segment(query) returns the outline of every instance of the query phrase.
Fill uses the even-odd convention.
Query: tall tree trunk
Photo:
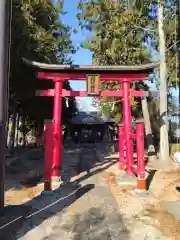
[[[26,134],[23,130],[21,133],[22,133],[22,141],[21,146],[26,147]],[[21,126],[23,126],[24,128],[25,124],[25,118],[22,114],[21,121]]]
[[[168,120],[167,113],[168,109],[167,104],[167,68],[166,64],[165,47],[165,39],[163,25],[163,1],[159,0],[158,9],[158,25],[159,39],[160,59],[160,160],[161,160],[163,164],[168,165],[170,162],[169,151],[168,132]]]
[[[6,142],[7,146],[9,146],[10,140],[10,135],[12,122],[11,119],[12,121],[11,116],[8,116],[8,120],[7,133],[7,144]]]
[[[22,126],[23,122],[23,116],[20,115],[19,117],[19,121],[18,126],[19,126],[18,135],[18,144],[19,146],[23,146],[23,137],[22,128],[23,124]]]
[[[9,134],[8,148],[11,152],[13,150],[14,146],[15,133],[16,121],[16,117],[17,107],[16,100],[14,100],[13,105],[13,112],[10,118],[12,119],[10,119]]]
[[[143,116],[145,124],[146,141],[147,142],[148,154],[149,161],[153,161],[157,159],[155,149],[152,133],[150,118],[148,109],[147,98],[145,97],[141,99],[142,108]]]
[[[15,147],[19,146],[18,145],[18,141],[19,129],[19,113],[17,113],[16,116],[16,120],[15,133],[14,146]]]
[[[6,147],[8,142],[8,132],[9,132],[9,120],[10,120],[9,114],[7,114],[7,121],[6,121]],[[9,113],[9,112],[8,112]]]

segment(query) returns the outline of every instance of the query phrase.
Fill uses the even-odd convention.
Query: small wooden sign
[[[88,95],[98,95],[100,91],[100,75],[95,75],[96,74],[92,75],[87,75],[87,91]]]

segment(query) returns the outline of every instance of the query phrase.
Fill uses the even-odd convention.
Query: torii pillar
[[[62,164],[62,124],[61,120],[62,114],[62,97],[76,97],[74,96],[83,97],[91,96],[95,95],[101,97],[106,96],[113,97],[122,97],[123,103],[123,116],[124,140],[126,147],[126,152],[127,174],[129,177],[133,175],[134,170],[133,161],[133,154],[132,139],[136,137],[132,132],[131,119],[131,113],[130,98],[131,96],[140,97],[144,97],[146,92],[142,91],[130,90],[130,83],[133,81],[140,81],[145,79],[149,73],[151,73],[155,67],[159,65],[159,63],[152,63],[144,65],[138,66],[85,66],[51,64],[47,64],[35,62],[32,62],[24,58],[24,62],[29,65],[34,66],[38,71],[38,78],[44,80],[49,80],[54,82],[54,88],[46,90],[41,90],[39,96],[50,96],[54,97],[53,124],[53,135],[51,139],[53,139],[53,146],[52,150],[53,154],[52,159],[52,177],[55,178],[60,177],[59,170]],[[63,81],[70,80],[87,80],[87,91],[70,91],[62,89]],[[100,81],[98,79],[98,84],[94,84],[98,78],[104,81],[119,81],[121,85],[121,90],[117,90],[111,91],[108,90],[100,91],[99,84]],[[89,74],[90,78],[87,78]],[[97,88],[93,86],[97,86],[98,90]]]
[[[53,139],[54,145],[53,143],[53,148],[52,153],[53,151],[52,162],[52,178],[57,178],[59,175],[59,170],[62,164],[62,133],[62,90],[63,80],[61,79],[54,81],[54,97],[53,116]]]

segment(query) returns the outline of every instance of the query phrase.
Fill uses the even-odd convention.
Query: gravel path
[[[99,240],[103,240],[128,239],[128,234],[126,230],[122,221],[117,213],[115,202],[107,188],[103,186],[97,186],[91,190],[87,193],[77,200],[78,196],[77,196],[80,192],[69,196],[69,199],[64,199],[60,201],[56,198],[57,203],[40,213],[32,217],[26,221],[18,233],[16,239],[23,240],[33,239],[40,240],[48,239],[77,240],[86,239]],[[51,202],[55,202],[53,198]],[[70,205],[67,208],[66,205]],[[84,188],[82,192],[85,190]]]
[[[17,233],[15,239],[22,240],[30,240],[34,239],[39,240],[55,239],[68,240],[99,240],[103,239],[104,240],[129,239],[127,231],[122,220],[118,214],[115,201],[110,192],[108,186],[103,183],[102,176],[102,172],[95,174],[90,174],[90,176],[81,181],[81,186],[75,187],[70,184],[61,187],[50,196],[40,196],[33,200],[30,205],[33,209],[30,215],[26,219],[20,230]],[[92,145],[92,148],[87,147],[81,149],[81,158],[84,154],[86,160],[87,155],[89,163],[92,159],[90,168],[98,166],[104,163],[100,159],[101,154],[96,151],[96,147]],[[72,157],[66,156],[63,169],[64,176],[66,176],[68,169],[71,170],[71,176],[72,174],[72,169],[77,167],[75,163],[79,157],[75,157],[78,151],[73,148],[64,153]],[[97,163],[94,158],[98,158],[99,157]],[[89,165],[85,163],[85,168]],[[85,161],[84,158],[80,161]]]

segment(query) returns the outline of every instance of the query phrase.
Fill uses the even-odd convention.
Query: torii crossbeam
[[[135,66],[117,66],[73,65],[69,65],[47,64],[26,60],[28,59],[23,59],[24,62],[30,66],[34,67],[38,74],[38,78],[41,80],[50,80],[54,82],[54,89],[43,90],[36,92],[37,95],[42,96],[52,96],[54,99],[53,122],[53,139],[52,170],[52,177],[58,177],[62,162],[62,126],[61,122],[62,102],[62,97],[66,96],[78,96],[82,97],[89,96],[111,96],[122,97],[123,121],[124,135],[124,139],[126,147],[126,155],[127,171],[128,175],[133,175],[133,154],[132,137],[133,139],[132,128],[130,98],[132,96],[141,97],[146,96],[146,92],[142,91],[136,91],[130,89],[130,85],[132,81],[136,81],[145,80],[148,76],[159,64],[159,62],[156,62],[143,65]],[[64,80],[88,80],[88,76],[92,76],[96,79],[100,79],[102,81],[120,81],[120,89],[116,91],[102,91],[95,86],[94,85],[94,89],[96,89],[95,93],[90,92],[87,83],[87,91],[69,91],[62,88]]]

